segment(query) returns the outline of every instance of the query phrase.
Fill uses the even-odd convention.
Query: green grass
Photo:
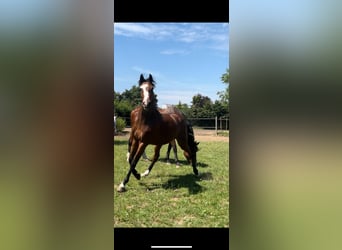
[[[222,136],[229,137],[229,131],[221,130],[220,129],[217,133],[217,135]]]
[[[142,177],[139,181],[132,175],[126,186],[127,191],[122,193],[118,193],[116,189],[128,172],[129,165],[126,160],[127,144],[127,139],[123,138],[119,139],[115,138],[114,145],[114,227],[229,227],[229,160],[228,155],[229,147],[228,142],[207,142],[201,141],[199,145],[200,150],[197,154],[198,163],[199,177],[194,176],[191,165],[187,164],[182,151],[178,146],[178,157],[182,165],[177,169],[175,164],[167,165],[165,159],[167,144],[162,147],[159,160],[147,177]],[[138,163],[136,168],[139,173],[145,172],[150,162],[144,161],[142,158]],[[147,156],[152,159],[154,146],[149,145],[146,150]],[[173,152],[172,151],[169,158],[173,159]]]

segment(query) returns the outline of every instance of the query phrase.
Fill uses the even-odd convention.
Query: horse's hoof
[[[117,189],[118,192],[125,192],[126,190],[125,186],[124,186],[122,182]]]
[[[125,192],[126,191],[125,187],[119,188],[121,187],[117,188],[117,191],[120,192]]]
[[[193,173],[194,171],[195,176],[199,176],[198,170],[194,170]]]
[[[145,172],[140,175],[143,177],[148,176],[148,175],[150,171],[148,170],[145,171]]]
[[[166,164],[168,165],[172,164],[171,163],[167,161]]]

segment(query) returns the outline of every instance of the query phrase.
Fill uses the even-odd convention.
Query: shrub
[[[126,123],[124,119],[119,117],[116,119],[116,132],[123,132],[124,128],[126,127]]]

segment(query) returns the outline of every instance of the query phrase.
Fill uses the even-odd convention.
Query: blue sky
[[[178,104],[179,101],[191,105],[192,97],[197,94],[201,94],[208,97],[213,101],[219,99],[217,92],[225,89],[225,84],[222,83],[221,77],[229,66],[229,23],[114,23],[114,91],[122,93],[125,89],[129,89],[134,85],[136,85],[141,73],[145,75],[152,74],[156,82],[156,87],[155,92],[158,96],[158,105],[161,106],[165,104]]]

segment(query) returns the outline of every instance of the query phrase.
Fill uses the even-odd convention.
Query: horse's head
[[[143,75],[142,74],[140,75],[139,86],[141,90],[142,104],[142,108],[143,106],[144,110],[148,110],[152,107],[156,107],[156,100],[155,95],[153,91],[155,86],[155,82],[153,79],[151,74],[149,74],[149,78],[145,79]]]
[[[195,141],[194,148],[192,149],[196,152],[199,151],[198,145],[200,142]]]

